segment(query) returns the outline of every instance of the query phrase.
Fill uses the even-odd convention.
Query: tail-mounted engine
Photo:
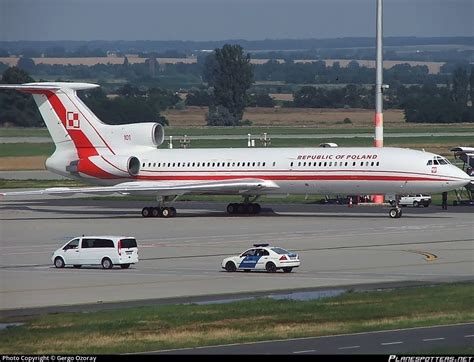
[[[140,170],[140,162],[138,158],[134,156],[122,156],[118,155],[110,156],[102,156],[99,155],[73,161],[66,168],[67,171],[71,173],[78,173],[97,178],[110,178],[108,179],[137,176]]]
[[[109,125],[103,130],[106,141],[112,144],[115,148],[119,147],[121,148],[129,146],[147,146],[156,148],[162,144],[164,140],[164,129],[162,125],[158,123],[135,123],[137,124],[115,125]]]

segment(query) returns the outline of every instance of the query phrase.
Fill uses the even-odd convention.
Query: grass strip
[[[173,305],[135,308],[89,313],[63,313],[30,317],[17,317],[13,320],[4,319],[0,322],[24,322],[23,326],[9,328],[0,332],[0,354],[51,354],[56,353],[79,354],[122,353],[267,340],[328,335],[438,325],[474,321],[472,298],[474,291],[474,283],[455,283],[450,284],[365,292],[347,292],[341,296],[324,299],[305,301],[277,300],[262,298],[225,304],[201,305]]]

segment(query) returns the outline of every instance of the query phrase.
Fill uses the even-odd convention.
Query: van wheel
[[[57,257],[54,262],[55,267],[58,268],[64,268],[65,264],[63,259],[61,257]]]
[[[73,267],[78,269],[82,267],[82,265],[73,265],[75,266]]]
[[[104,258],[101,263],[103,268],[106,269],[111,269],[113,266],[113,264],[109,258]]]
[[[123,269],[128,269],[130,266],[130,264],[122,264],[119,266]]]

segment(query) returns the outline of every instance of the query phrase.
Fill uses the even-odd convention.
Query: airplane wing
[[[273,181],[257,179],[233,179],[228,180],[196,182],[182,181],[184,182],[150,181],[125,182],[112,186],[102,186],[71,188],[63,187],[56,187],[39,190],[23,191],[17,191],[0,193],[1,196],[28,196],[49,195],[68,196],[78,194],[103,195],[117,194],[128,195],[157,195],[166,196],[190,194],[241,194],[250,193],[253,191],[270,190],[280,188]]]

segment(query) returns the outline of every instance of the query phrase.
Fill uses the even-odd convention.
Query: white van
[[[101,265],[105,269],[110,269],[115,265],[119,265],[123,269],[127,269],[130,265],[138,262],[138,250],[136,238],[127,236],[84,236],[74,238],[53,253],[52,260],[56,268],[62,268],[67,265],[72,265],[76,268],[80,268],[83,265]]]

